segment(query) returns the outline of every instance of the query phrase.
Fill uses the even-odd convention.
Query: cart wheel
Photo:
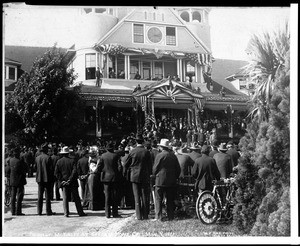
[[[5,200],[4,200],[6,208],[7,207],[9,207],[11,203],[11,195],[9,190],[7,190],[10,188],[5,189]]]
[[[216,222],[216,221],[219,217],[219,212],[217,202],[213,195],[210,191],[203,191],[199,196],[196,202],[196,212],[198,217],[201,221],[202,223],[207,224],[212,224]]]

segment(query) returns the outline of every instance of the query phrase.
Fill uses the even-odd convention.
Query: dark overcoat
[[[73,158],[71,158],[67,156],[64,156],[58,160],[55,169],[55,175],[59,182],[66,181],[70,180],[70,182],[69,186],[77,187],[79,186],[77,180],[78,175],[77,172],[76,164]]]
[[[196,180],[195,184],[195,188],[197,188],[200,190],[212,190],[213,186],[212,180],[219,180],[220,178],[220,173],[215,160],[204,153],[200,158],[196,159],[195,163],[192,169],[192,174],[193,176]]]
[[[110,151],[106,151],[108,152],[103,153],[100,158],[99,164],[100,178],[101,182],[119,182],[122,180],[121,165],[120,160],[119,162],[120,157],[118,154]]]
[[[23,160],[21,160],[15,157],[13,157],[9,159],[6,167],[5,168],[5,176],[10,179],[10,186],[18,187],[26,184],[26,166]]]
[[[125,170],[130,169],[130,180],[131,182],[140,183],[150,183],[150,178],[152,166],[152,158],[150,152],[142,146],[138,146],[130,152],[125,162]]]
[[[85,175],[89,173],[89,168],[88,157],[84,156],[78,160],[77,165],[78,176]]]
[[[38,183],[43,182],[45,183],[50,182],[54,182],[54,172],[52,162],[52,160],[50,156],[42,152],[39,156],[37,156],[35,160],[36,166],[36,182]]]
[[[153,174],[155,177],[155,184],[156,186],[167,187],[172,187],[177,185],[177,180],[179,177],[181,170],[178,160],[174,153],[164,150],[158,154],[155,159],[155,161],[153,167]]]
[[[216,161],[216,163],[221,175],[221,178],[229,178],[231,173],[232,173],[233,166],[232,159],[230,155],[226,153],[218,152],[220,153],[216,153],[213,157]]]

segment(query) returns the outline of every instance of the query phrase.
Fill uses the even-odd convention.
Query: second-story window
[[[85,59],[85,64],[86,76],[86,80],[93,79],[95,79],[96,65],[96,54],[86,54]]]
[[[5,79],[13,80],[17,80],[17,68],[15,67],[10,66],[6,66],[5,73]]]
[[[137,43],[144,43],[144,28],[143,24],[134,24],[133,26],[133,30],[134,42]]]
[[[166,45],[169,45],[176,46],[176,31],[175,27],[166,27]]]

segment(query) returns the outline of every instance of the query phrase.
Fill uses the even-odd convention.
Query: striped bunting
[[[147,97],[145,96],[141,96],[140,98],[141,108],[142,106],[142,111],[145,111],[146,113],[147,105]]]
[[[198,98],[194,98],[194,100],[199,110],[203,109],[202,108],[202,104],[200,99]]]

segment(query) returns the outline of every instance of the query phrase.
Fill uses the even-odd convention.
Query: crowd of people
[[[207,190],[212,190],[212,180],[226,178],[231,174],[238,164],[240,154],[233,142],[219,143],[217,139],[212,138],[209,143],[205,141],[201,143],[197,141],[185,142],[179,139],[158,138],[150,137],[140,134],[132,134],[123,137],[120,141],[111,139],[106,141],[100,140],[92,144],[79,142],[76,146],[65,146],[64,144],[46,143],[35,149],[14,147],[7,150],[5,162],[5,176],[11,187],[12,194],[11,199],[11,215],[22,215],[22,204],[26,182],[26,176],[31,177],[35,174],[38,189],[37,200],[37,215],[43,215],[43,198],[45,192],[46,215],[50,216],[55,214],[51,207],[51,201],[55,199],[59,202],[62,193],[64,216],[69,218],[69,202],[74,201],[79,217],[88,215],[84,210],[97,210],[104,209],[106,218],[120,217],[119,208],[128,208],[135,209],[136,219],[141,220],[149,218],[150,210],[155,209],[155,220],[163,220],[163,207],[166,206],[167,220],[174,220],[175,202],[178,195],[180,184],[186,177],[192,177],[193,183],[198,191]],[[82,192],[79,194],[79,184]]]

